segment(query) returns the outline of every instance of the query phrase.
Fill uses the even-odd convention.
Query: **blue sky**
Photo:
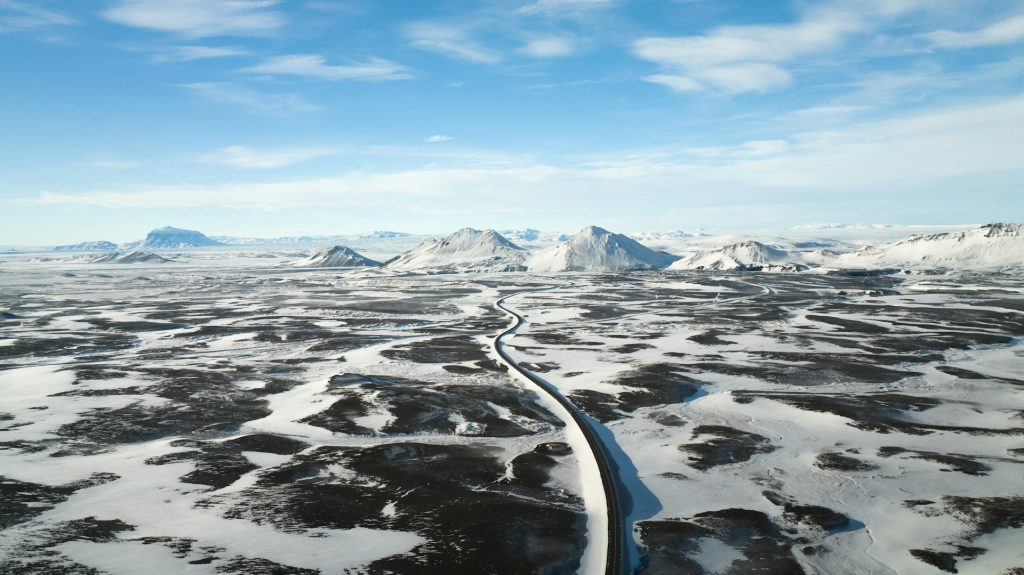
[[[819,222],[952,223],[1024,221],[1024,1],[870,0],[771,1],[634,0],[384,1],[269,0],[0,0],[0,209],[4,213],[0,244],[35,245],[98,239],[128,241],[166,224],[222,235],[346,234],[384,228],[435,234],[463,226],[571,230],[593,223],[621,231],[687,228],[758,229]]]

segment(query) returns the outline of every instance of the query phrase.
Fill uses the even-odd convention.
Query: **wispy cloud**
[[[963,32],[944,30],[937,31],[922,35],[932,46],[940,48],[972,48],[1011,44],[1024,41],[1024,14],[1005,19],[986,27],[976,30]]]
[[[896,190],[912,190],[924,199],[934,199],[939,190],[948,198],[962,198],[962,178],[970,177],[979,182],[1024,176],[1019,158],[1024,156],[1024,95],[989,104],[940,109],[892,120],[852,125],[845,128],[792,134],[786,139],[742,142],[732,147],[698,149],[684,148],[671,153],[630,154],[627,150],[608,155],[608,160],[558,166],[526,160],[511,165],[422,168],[374,173],[348,172],[330,178],[226,183],[221,185],[156,187],[140,191],[100,190],[82,193],[44,193],[27,200],[33,204],[150,208],[214,206],[247,209],[280,209],[311,206],[402,207],[408,211],[450,212],[504,210],[542,200],[552,210],[574,210],[585,200],[587,209],[622,210],[634,205],[659,205],[669,199],[679,200],[679,190],[687,190],[686,202],[708,205],[739,205],[747,200],[778,204],[783,197],[795,197],[836,210],[845,202],[860,201],[866,194],[886,198]],[[487,190],[487,202],[480,202],[480,190]],[[622,200],[624,191],[630,191],[628,207]]]
[[[272,33],[284,25],[285,17],[272,7],[278,4],[278,0],[175,0],[171,2],[164,0],[117,0],[112,6],[103,12],[103,16],[110,21],[128,26],[158,30],[193,38],[220,36],[257,36]]]
[[[791,149],[791,144],[786,140],[755,140],[744,142],[736,146],[728,147],[715,147],[690,148],[685,151],[698,156],[709,158],[744,158],[774,156],[785,153]]]
[[[334,150],[327,148],[300,148],[273,150],[257,150],[242,146],[230,146],[202,156],[199,160],[204,163],[225,165],[237,168],[250,169],[276,169],[301,163],[309,160],[334,154]]]
[[[270,58],[254,66],[244,68],[242,72],[275,75],[288,75],[336,81],[341,80],[380,81],[407,80],[413,77],[411,71],[405,66],[380,58],[373,58],[360,62],[353,62],[341,65],[330,65],[322,55],[309,54],[305,55],[283,55]]]
[[[619,4],[619,0],[537,0],[519,8],[519,12],[528,15],[546,15],[561,14],[586,10],[603,9]]]
[[[454,139],[450,136],[441,134],[434,134],[424,139],[424,143],[431,144],[442,143],[450,141]]]
[[[78,24],[76,20],[59,12],[45,9],[25,2],[13,0],[0,0],[0,33],[11,31],[24,31],[42,29],[59,26],[66,26]]]
[[[798,57],[831,49],[838,45],[846,35],[862,28],[861,22],[838,13],[820,12],[794,24],[731,26],[718,28],[705,35],[676,37],[649,37],[638,40],[632,46],[633,53],[639,58],[658,64],[664,71],[644,78],[648,81],[665,85],[678,92],[689,92],[710,89],[730,93],[736,93],[773,90],[787,86],[792,80],[791,74],[784,68],[784,64]]]
[[[320,107],[308,101],[298,94],[290,93],[264,93],[253,90],[243,85],[230,83],[210,82],[183,84],[181,87],[206,100],[235,106],[247,112],[265,115],[288,115],[294,113],[319,111]]]
[[[529,56],[537,58],[557,58],[569,56],[575,53],[577,48],[576,44],[571,38],[565,37],[545,37],[529,40],[519,51]]]
[[[664,85],[673,91],[678,93],[695,92],[702,92],[706,86],[702,83],[689,77],[673,74],[654,74],[642,78],[648,82]]]
[[[421,22],[408,25],[405,29],[405,37],[417,48],[441,54],[455,59],[484,64],[497,64],[503,60],[502,56],[497,52],[472,39],[467,31],[461,27],[455,25]]]
[[[153,62],[185,62],[199,60],[234,57],[248,55],[248,51],[238,47],[222,46],[182,45],[184,46],[173,46],[157,50],[152,57]]]

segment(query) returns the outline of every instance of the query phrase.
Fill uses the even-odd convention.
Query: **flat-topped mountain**
[[[125,248],[172,249],[218,246],[224,245],[198,231],[176,228],[168,226],[151,231],[143,241],[126,244]]]

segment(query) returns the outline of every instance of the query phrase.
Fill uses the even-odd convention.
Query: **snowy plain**
[[[4,572],[131,572],[140,564],[152,573],[324,573],[575,572],[589,545],[588,498],[564,418],[495,360],[489,340],[509,324],[493,303],[504,295],[529,320],[506,348],[523,365],[541,374],[600,424],[631,464],[629,513],[640,573],[1013,573],[1024,566],[1024,342],[1024,277],[1000,273],[858,275],[712,272],[428,274],[371,269],[307,270],[287,267],[297,255],[249,247],[181,253],[174,263],[121,265],[30,261],[30,256],[5,256],[0,264],[0,476],[4,499],[0,562]]]

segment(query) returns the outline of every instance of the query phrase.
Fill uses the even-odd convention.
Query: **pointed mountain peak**
[[[591,225],[582,229],[576,236],[589,236],[598,237],[610,235],[617,235],[613,234],[607,230],[598,226]]]
[[[494,230],[479,230],[467,227],[459,230],[450,235],[440,239],[427,240],[415,248],[390,261],[385,265],[390,269],[436,271],[513,271],[523,269],[522,263],[526,256],[526,251],[510,241]]]
[[[379,265],[379,262],[368,258],[349,248],[346,246],[336,245],[320,251],[305,259],[291,262],[291,265],[298,267],[374,267]]]
[[[679,258],[669,254],[653,250],[622,234],[617,234],[596,226],[588,226],[564,243],[534,255],[528,262],[528,267],[533,271],[553,272],[558,271],[620,271],[664,268]]]

